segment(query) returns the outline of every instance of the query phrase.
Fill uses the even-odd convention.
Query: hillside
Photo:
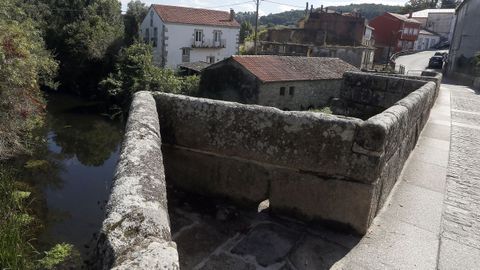
[[[343,12],[350,12],[355,10],[359,11],[362,15],[368,19],[371,19],[386,12],[400,12],[403,6],[397,6],[378,4],[349,4],[351,5],[339,6],[332,6],[327,8]],[[259,24],[265,26],[286,25],[294,25],[300,19],[304,16],[305,12],[304,10],[292,10],[279,13],[266,15],[259,18]],[[239,12],[236,17],[239,22],[248,21],[253,25],[255,21],[255,12]]]

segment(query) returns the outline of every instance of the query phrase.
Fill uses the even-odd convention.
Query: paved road
[[[445,81],[441,89],[450,92],[451,129],[450,150],[441,226],[438,265],[438,269],[480,269],[480,134],[480,93],[468,87]],[[396,61],[405,66],[407,71],[420,69],[428,63],[428,58],[435,52],[422,52],[416,54],[400,57]],[[436,121],[441,124],[450,119],[440,119]]]
[[[407,55],[399,57],[398,57],[396,61],[397,65],[401,65],[405,66],[407,75],[408,74],[417,75],[419,75],[414,73],[418,73],[423,70],[427,69],[428,64],[430,57],[431,57],[438,51],[424,51],[415,54]],[[439,50],[439,52],[449,52],[444,50],[443,50]]]

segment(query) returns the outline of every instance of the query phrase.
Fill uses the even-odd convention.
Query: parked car
[[[436,55],[432,57],[431,57],[429,61],[428,68],[438,69],[442,69],[444,60],[444,56],[440,55]]]

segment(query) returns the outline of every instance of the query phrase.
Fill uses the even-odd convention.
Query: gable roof
[[[413,12],[412,15],[413,18],[427,18],[430,13],[440,13],[453,14],[455,13],[455,9],[426,9],[415,12]]]
[[[203,25],[220,26],[227,27],[240,27],[240,24],[234,19],[230,21],[230,13],[228,12],[213,10],[184,7],[154,4],[152,6],[155,11],[159,15],[163,22],[170,23],[179,23],[184,24]]]
[[[407,22],[416,23],[420,24],[421,23],[416,20],[411,18],[408,18],[408,15],[404,15],[395,13],[385,12],[388,14],[400,20]]]
[[[294,81],[309,81],[318,80],[341,79],[346,71],[358,71],[357,68],[338,58],[320,57],[308,57],[286,56],[264,55],[237,55],[230,58],[238,63],[263,82]]]

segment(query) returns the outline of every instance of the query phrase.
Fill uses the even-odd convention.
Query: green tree
[[[458,6],[459,1],[455,0],[442,0],[441,3],[441,8],[456,8],[457,4]]]
[[[246,37],[247,37],[253,33],[253,28],[249,21],[245,21],[241,23],[241,26],[239,36],[239,41],[240,43],[244,43]]]
[[[438,0],[409,0],[405,5],[402,10],[403,13],[414,12],[425,9],[433,8],[437,8],[438,2]]]
[[[198,90],[199,80],[197,76],[189,77],[176,77],[174,70],[161,68],[154,65],[151,45],[140,42],[137,42],[127,48],[122,49],[114,72],[110,74],[107,78],[100,83],[100,91],[111,103],[118,104],[125,108],[128,105],[133,93],[144,90],[149,91],[156,91],[181,94],[195,95]]]
[[[57,65],[52,56],[46,49],[38,23],[25,13],[23,2],[19,0],[1,0],[0,5],[0,124],[0,159],[5,156],[28,148],[27,140],[31,130],[41,121],[41,113],[45,105],[40,86],[57,87],[53,79],[56,75]]]
[[[126,14],[124,15],[125,31],[125,46],[129,46],[134,43],[135,40],[138,40],[139,31],[140,25],[143,20],[147,14],[148,10],[145,4],[138,0],[128,2],[128,8]]]
[[[121,17],[120,9],[121,5],[117,0],[94,0],[82,11],[82,19],[74,22],[64,27],[64,40],[65,50],[61,60],[62,64],[61,75],[64,86],[70,90],[79,93],[91,94],[97,88],[98,82],[102,79],[113,69],[115,57],[122,44],[123,34],[123,21]]]

